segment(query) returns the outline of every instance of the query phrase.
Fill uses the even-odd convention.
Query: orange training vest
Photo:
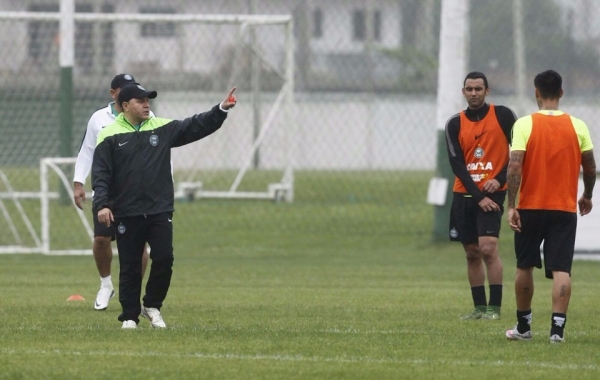
[[[481,121],[470,121],[462,110],[460,113],[460,123],[459,142],[463,152],[466,166],[473,180],[481,191],[485,182],[496,177],[508,163],[509,157],[509,147],[504,133],[497,120],[494,105],[490,103],[488,113]],[[456,176],[454,184],[453,191],[459,193],[468,193],[461,181]],[[506,184],[505,184],[498,190],[506,190]]]
[[[577,213],[577,199],[578,183],[581,161],[581,150],[576,132],[569,115],[565,114],[557,116],[534,113],[532,117],[532,129],[531,134],[527,142],[522,171],[522,179],[518,205],[518,209],[533,209],[556,210]]]

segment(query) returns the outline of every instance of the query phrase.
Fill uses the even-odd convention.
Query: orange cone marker
[[[75,294],[68,297],[67,301],[85,301],[85,298],[82,296],[78,294]]]

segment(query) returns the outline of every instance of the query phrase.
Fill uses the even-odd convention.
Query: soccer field
[[[121,308],[116,297],[105,312],[92,310],[98,283],[96,270],[91,256],[0,255],[1,320],[0,379],[395,379],[481,379],[595,379],[600,377],[598,353],[599,332],[597,313],[600,263],[576,261],[573,271],[573,294],[564,345],[551,345],[547,339],[550,325],[550,281],[543,279],[542,271],[536,271],[536,293],[533,304],[533,342],[507,342],[503,332],[514,325],[514,261],[511,247],[512,237],[504,224],[500,250],[505,266],[505,294],[501,321],[461,321],[458,317],[472,307],[463,252],[459,244],[430,243],[431,208],[422,202],[423,193],[405,194],[396,201],[359,194],[351,201],[336,201],[333,196],[322,202],[308,190],[323,188],[301,178],[298,185],[304,195],[292,204],[233,201],[199,201],[177,206],[197,215],[196,219],[175,218],[175,259],[173,283],[162,311],[168,329],[154,331],[145,319],[135,331],[122,331],[117,318]],[[66,302],[71,294],[83,294],[85,302]],[[119,270],[117,261],[113,262],[113,275]],[[404,191],[399,181],[398,195]]]

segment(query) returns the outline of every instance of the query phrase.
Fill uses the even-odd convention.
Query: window
[[[54,56],[58,54],[60,41],[59,28],[59,23],[54,21],[29,21],[28,26],[28,56],[37,64],[41,65],[47,62],[56,63]],[[94,51],[94,28],[92,22],[76,21],[75,26],[75,37],[74,64],[85,73],[94,69],[95,62]],[[112,27],[112,23],[108,24],[101,24],[102,46],[102,67],[112,71],[111,65],[114,54]],[[28,9],[31,12],[60,12],[59,5],[43,4],[31,4]],[[81,13],[94,13],[94,7],[89,3],[76,3],[74,12]],[[113,12],[113,6],[105,4],[101,8],[103,12]]]
[[[114,28],[113,23],[102,23],[100,27],[101,44],[100,65],[101,70],[105,74],[109,73],[114,74],[113,69],[113,62],[115,53],[114,42]],[[114,13],[114,6],[111,4],[103,4],[101,8],[101,12],[106,13]]]
[[[319,38],[323,37],[323,13],[322,9],[318,8],[316,8],[313,12],[313,37],[315,38]]]
[[[50,21],[30,21],[28,24],[28,56],[35,62],[40,64],[51,57],[53,51],[58,51],[59,26],[58,22]],[[59,12],[59,6],[51,4],[32,4],[29,8],[29,12]]]
[[[366,40],[367,34],[367,18],[366,16],[367,12],[363,9],[354,10],[352,18],[353,28],[353,39],[357,41],[362,41]],[[380,10],[372,10],[372,38],[377,41],[381,41],[382,19],[382,14]]]
[[[89,73],[93,68],[94,57],[93,32],[93,24],[90,22],[76,22],[75,25],[75,52],[74,50],[75,65],[81,69],[83,73]],[[93,13],[93,8],[91,4],[75,4],[75,12],[84,13]]]
[[[171,22],[165,22],[158,23],[150,22],[146,22],[141,24],[141,37],[174,37],[176,34],[176,28],[175,23]],[[170,7],[144,7],[140,9],[140,13],[145,14],[176,14],[175,9]]]
[[[364,10],[354,10],[352,19],[353,27],[353,39],[356,40],[361,41],[365,40],[366,34],[366,16]]]
[[[382,25],[382,15],[380,10],[375,10],[377,11],[373,11],[373,39],[377,41],[381,41],[382,37],[381,33]]]

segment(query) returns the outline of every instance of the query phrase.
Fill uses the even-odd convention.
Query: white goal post
[[[173,14],[128,14],[76,13],[71,10],[71,14],[48,12],[0,12],[0,20],[25,21],[57,21],[73,28],[73,21],[105,23],[127,22],[138,23],[146,22],[187,24],[191,23],[210,24],[231,24],[239,26],[238,42],[247,46],[263,65],[269,68],[281,78],[283,83],[264,121],[260,127],[260,132],[248,149],[239,171],[230,187],[227,191],[214,191],[204,190],[202,182],[194,181],[184,181],[178,185],[177,196],[184,197],[264,199],[289,202],[293,201],[293,168],[291,164],[291,150],[289,145],[295,130],[293,111],[294,97],[294,72],[293,19],[288,15],[249,15]],[[275,117],[282,110],[283,118],[288,126],[285,139],[287,145],[285,170],[279,183],[270,184],[264,192],[237,191],[241,181],[250,167],[253,158],[267,134],[271,132]],[[285,27],[284,49],[285,53],[283,71],[277,68],[244,36],[248,27],[260,25],[281,25]],[[61,46],[61,60],[63,55],[74,56],[73,51],[66,51]],[[231,79],[230,87],[234,85],[236,73],[234,72]],[[73,50],[73,43],[66,49]],[[62,0],[68,3],[73,0]],[[73,38],[65,39],[72,42]],[[190,177],[197,173],[191,172]],[[258,73],[252,72],[252,77]],[[255,108],[252,112],[259,112]],[[257,97],[256,93],[251,96]]]
[[[227,26],[237,28],[234,51],[234,59],[242,49],[249,52],[260,63],[251,67],[249,76],[257,75],[256,70],[268,70],[282,85],[267,97],[273,101],[263,107],[264,117],[256,119],[251,116],[261,110],[261,104],[244,104],[240,102],[230,116],[248,120],[259,120],[260,124],[255,126],[255,135],[247,137],[236,149],[236,155],[224,164],[215,163],[208,169],[235,172],[235,176],[226,188],[209,186],[197,177],[203,166],[194,162],[175,182],[175,197],[188,200],[205,198],[266,200],[292,202],[294,194],[294,179],[291,143],[296,130],[294,111],[294,70],[293,21],[290,15],[183,14],[75,13],[72,6],[69,12],[31,12],[9,11],[0,12],[0,21],[11,22],[58,22],[60,26],[60,59],[61,67],[65,54],[73,60],[75,45],[73,41],[75,22],[121,25],[147,23],[203,26],[208,25]],[[40,160],[40,191],[21,191],[0,171],[0,180],[4,185],[0,192],[0,210],[14,243],[0,242],[0,253],[87,254],[91,254],[91,248],[63,249],[53,247],[51,236],[53,225],[53,203],[67,193],[72,204],[72,180],[70,170],[64,170],[64,165],[74,165],[75,157],[45,157]],[[253,166],[253,159],[267,142],[270,154],[274,145],[281,151],[270,155],[279,160],[275,165],[272,158],[266,169],[281,174],[279,180],[264,182],[264,191],[245,190],[242,181],[257,166]],[[261,26],[282,26],[284,33],[278,32],[278,37],[283,43],[281,60],[276,63],[260,49],[250,31]],[[67,205],[76,211],[87,239],[92,240],[93,232],[88,215],[73,205]],[[20,204],[24,200],[31,201],[39,200],[39,221],[34,220]],[[244,89],[245,98],[261,98],[255,92],[261,92],[260,85]],[[230,87],[236,84],[236,77],[243,68],[233,65],[231,74],[227,81]],[[53,181],[57,175],[59,179],[61,189],[56,192],[56,185]],[[61,0],[61,8],[65,2],[73,6],[73,0]],[[12,201],[11,207],[6,208],[4,202]],[[199,104],[208,104],[205,99],[201,99]],[[91,193],[87,200],[91,203]],[[178,118],[160,114],[165,117]]]
[[[40,161],[40,192],[23,192],[15,191],[4,173],[0,171],[0,177],[6,190],[0,193],[0,205],[5,219],[11,231],[15,241],[15,245],[0,245],[0,253],[38,253],[60,255],[72,255],[91,254],[93,250],[89,248],[81,249],[52,249],[51,244],[50,200],[59,200],[60,195],[59,191],[50,191],[49,176],[51,170],[58,176],[62,188],[64,188],[69,200],[73,199],[72,181],[58,165],[75,164],[76,158],[45,158]],[[24,208],[21,204],[21,200],[40,200],[40,233],[38,233]],[[31,243],[26,243],[19,230],[13,218],[4,205],[4,199],[14,202],[19,216],[27,228]],[[78,208],[72,206],[78,216],[91,245],[93,237],[93,230],[84,212]]]

